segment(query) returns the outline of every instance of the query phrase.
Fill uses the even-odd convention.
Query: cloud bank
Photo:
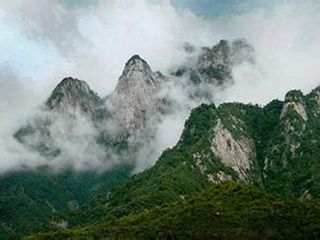
[[[320,5],[317,1],[276,1],[266,6],[244,9],[241,5],[241,11],[232,11],[225,14],[206,14],[206,17],[194,14],[190,8],[177,9],[168,1],[127,0],[123,1],[107,0],[84,5],[66,4],[59,0],[27,1],[15,0],[0,3],[0,154],[0,171],[6,171],[23,165],[36,166],[44,162],[36,153],[28,152],[11,137],[14,131],[30,117],[37,113],[39,105],[43,103],[54,87],[62,78],[70,75],[87,81],[92,88],[102,96],[109,94],[114,88],[127,59],[137,53],[144,57],[154,70],[159,70],[166,73],[174,66],[184,61],[186,56],[182,48],[183,43],[188,42],[196,46],[212,46],[222,39],[246,38],[256,50],[256,64],[242,64],[233,70],[235,82],[230,88],[216,93],[217,103],[228,101],[240,101],[264,104],[274,98],[282,98],[289,89],[298,88],[306,92],[320,84],[320,68],[318,67],[320,55],[320,34],[318,30],[320,23],[319,9]],[[155,141],[151,146],[157,153],[149,157],[142,157],[138,165],[138,170],[152,165],[157,156],[167,147],[174,145],[181,133],[189,108],[185,109],[166,119],[159,125]],[[75,160],[79,155],[77,149],[84,147],[81,142],[78,147],[71,145],[68,152]],[[173,88],[171,93],[175,98],[185,101],[185,95],[178,89]],[[88,165],[88,158],[78,162],[79,166],[70,162],[70,165],[78,169]],[[96,159],[89,162],[96,166],[101,163],[99,153]],[[206,3],[213,9],[215,1]],[[93,132],[85,132],[88,136],[97,134]],[[75,135],[83,133],[81,128]],[[238,9],[233,2],[232,9]]]

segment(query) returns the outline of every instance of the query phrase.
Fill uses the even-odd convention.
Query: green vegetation
[[[113,187],[128,178],[131,168],[127,166],[109,172],[98,174],[94,172],[78,173],[71,171],[65,171],[58,174],[53,173],[48,170],[43,168],[34,171],[28,170],[22,172],[10,173],[0,177],[0,239],[5,239],[11,236],[16,237],[38,231],[48,229],[51,221],[60,221],[66,218],[66,213],[74,211],[99,193],[108,191]]]
[[[158,207],[143,211],[139,214],[132,214],[118,219],[114,219],[98,223],[89,227],[80,229],[61,231],[50,234],[40,234],[27,239],[44,239],[48,240],[53,239],[247,239],[319,239],[320,235],[320,205],[312,201],[302,202],[295,200],[282,199],[267,193],[251,185],[243,184],[229,183],[212,187],[200,193],[188,200],[180,200],[166,206]]]
[[[153,167],[138,174],[111,190],[111,186],[105,187],[93,192],[89,201],[81,200],[83,196],[78,196],[82,204],[77,211],[65,211],[65,205],[61,205],[61,214],[57,219],[66,219],[72,229],[34,236],[38,239],[63,239],[67,238],[86,239],[257,239],[320,239],[320,213],[318,200],[320,195],[320,89],[316,89],[306,96],[299,91],[292,91],[288,93],[284,102],[275,100],[263,107],[257,105],[234,103],[228,103],[217,106],[204,104],[193,110],[185,124],[185,128],[177,145],[165,151]],[[239,171],[226,163],[220,155],[216,153],[214,147],[217,127],[223,128],[222,135],[227,141],[220,141],[228,150],[243,153],[235,151],[236,147],[241,150],[252,151],[246,160],[250,161],[250,168],[246,172],[246,178],[241,178]],[[60,204],[53,201],[60,199],[66,202],[67,196],[48,196],[59,210]],[[87,191],[75,189],[74,194]],[[29,196],[21,195],[21,199],[25,199]],[[125,142],[119,149],[126,148]],[[110,185],[114,186],[119,182],[115,181]],[[17,190],[17,194],[22,194]]]
[[[275,100],[264,107],[234,103],[223,104],[218,107],[204,104],[192,111],[190,118],[186,121],[184,131],[179,142],[174,148],[166,150],[159,159],[154,167],[136,176],[110,193],[100,195],[82,209],[80,213],[73,216],[71,222],[74,226],[83,225],[139,213],[158,206],[162,207],[169,203],[175,202],[181,199],[189,199],[197,193],[207,188],[213,183],[208,179],[208,175],[222,174],[235,181],[239,181],[238,173],[228,166],[222,163],[220,159],[211,149],[215,126],[220,120],[224,127],[229,130],[236,142],[244,137],[253,140],[255,153],[251,161],[251,166],[248,181],[266,191],[275,194],[280,197],[303,198],[317,197],[320,192],[318,155],[319,150],[320,123],[317,117],[311,117],[319,106],[314,100],[316,93],[304,97],[299,91],[292,91],[287,95],[285,103]],[[303,101],[302,105],[309,116],[305,123],[300,114],[292,105],[292,101]],[[295,155],[291,152],[292,144],[299,142]],[[310,139],[317,139],[311,144]],[[290,132],[286,131],[290,124]],[[284,104],[289,104],[287,108]],[[284,108],[288,109],[284,112]]]

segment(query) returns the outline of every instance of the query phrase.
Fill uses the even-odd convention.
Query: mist
[[[71,5],[59,0],[28,0],[15,0],[0,3],[0,172],[25,168],[32,168],[49,163],[42,156],[25,148],[12,137],[15,131],[36,115],[42,114],[40,108],[53,89],[63,77],[71,76],[85,80],[100,96],[105,97],[113,91],[126,61],[134,54],[139,54],[149,63],[153,70],[168,74],[172,68],[186,61],[187,56],[182,47],[186,41],[197,47],[214,45],[221,39],[245,38],[255,49],[255,64],[246,63],[236,66],[233,70],[234,84],[225,89],[214,90],[217,104],[228,101],[239,101],[247,103],[257,103],[262,105],[275,98],[283,99],[286,92],[291,89],[300,89],[307,92],[320,84],[320,69],[318,65],[320,54],[320,34],[318,30],[320,23],[319,9],[320,5],[317,1],[276,1],[272,4],[252,8],[241,5],[241,11],[228,11],[224,14],[203,15],[194,13],[192,8],[178,8],[169,1],[128,0],[122,1],[111,0],[95,1],[91,4]],[[53,127],[60,130],[60,134],[54,138],[57,145],[64,148],[65,155],[50,162],[52,168],[70,167],[77,170],[111,168],[120,161],[115,155],[109,165],[105,165],[105,152],[96,144],[92,140],[97,134],[88,120],[79,115],[71,135],[63,135],[68,128],[63,121]],[[185,106],[161,121],[157,127],[155,139],[142,150],[136,164],[136,171],[140,171],[153,165],[157,158],[165,148],[173,146],[178,140],[189,112],[200,103],[191,101],[181,88],[169,84],[165,92],[181,103],[188,102]],[[211,2],[213,9],[216,1]]]

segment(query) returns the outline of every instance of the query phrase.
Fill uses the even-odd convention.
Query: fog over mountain
[[[107,137],[111,130],[117,130],[120,122],[121,138],[129,133],[136,137],[126,139],[140,148],[136,153],[135,171],[140,171],[151,166],[164,149],[175,144],[181,133],[184,122],[191,109],[204,102],[212,102],[239,101],[263,104],[274,98],[282,98],[289,89],[299,88],[306,92],[320,84],[320,69],[318,64],[320,34],[317,29],[320,23],[319,7],[318,1],[276,1],[272,4],[232,11],[224,15],[217,14],[210,17],[194,13],[191,8],[179,8],[169,1],[126,0],[122,1],[109,0],[80,5],[48,0],[40,1],[33,0],[27,1],[17,0],[0,3],[0,154],[0,172],[17,169],[38,167],[45,164],[57,169],[68,167],[78,170],[110,168],[122,161],[119,157],[118,152],[106,151],[97,142],[102,132],[107,131]],[[115,122],[109,121],[98,124],[76,107],[72,114],[74,122],[68,122],[59,114],[44,109],[51,94],[61,80],[69,76],[83,80],[89,85],[84,92],[94,91],[104,107],[112,102],[122,103],[111,112],[115,117],[115,110],[122,112]],[[202,75],[201,79],[210,82],[201,70],[206,69],[207,56],[219,56],[211,53],[211,48],[219,43],[221,39],[227,39],[232,49],[232,40],[244,39],[249,48],[242,54],[232,54],[226,58],[228,69],[223,69],[223,79],[229,79],[222,86],[217,83],[194,86],[187,81],[194,71]],[[36,124],[38,118],[40,122],[49,119],[52,124],[48,127],[52,139],[47,138],[50,147],[55,146],[62,154],[54,157],[48,163],[48,158],[31,147],[20,143],[14,136],[20,128],[29,124]],[[139,105],[141,129],[152,129],[150,139],[145,132],[133,133],[132,129],[137,127],[135,120],[131,122],[130,115],[135,116],[136,112],[126,111],[132,107],[125,98],[131,95],[132,88],[120,85],[142,70],[145,81],[151,81],[153,88],[147,95],[135,95],[137,91],[150,86],[141,84],[133,94],[138,97],[131,101]],[[129,68],[130,58],[138,53],[139,58],[132,75]],[[159,107],[160,115],[149,110],[147,104]],[[44,142],[42,132],[31,143]],[[105,109],[97,103],[92,109]],[[202,63],[198,61],[199,56],[204,56]],[[170,108],[163,107],[163,100],[169,101],[164,104]],[[199,92],[206,97],[199,99]],[[112,159],[106,165],[105,158]],[[147,121],[143,122],[144,117],[149,116]],[[129,128],[122,127],[129,122]],[[213,7],[218,1],[212,1]],[[176,72],[182,70],[183,74]]]

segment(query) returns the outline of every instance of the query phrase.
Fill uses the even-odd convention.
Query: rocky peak
[[[136,55],[138,54],[134,55],[127,61],[125,66],[125,70],[130,70],[130,68],[136,68],[136,69],[140,68],[141,70],[148,69],[150,70],[150,67],[147,62],[138,55]]]
[[[94,114],[96,107],[101,101],[97,94],[91,90],[88,84],[84,81],[79,80],[74,78],[69,77],[62,80],[56,87],[51,94],[46,103],[47,107],[52,110],[60,110],[72,108],[78,108],[84,112]]]
[[[285,102],[302,102],[304,101],[304,97],[303,93],[299,90],[292,90],[288,92],[285,97]]]
[[[193,55],[187,59],[187,61],[177,69],[172,72],[172,75],[179,77],[187,77],[190,81],[196,85],[206,84],[223,85],[230,83],[232,83],[232,68],[237,65],[247,62],[254,63],[254,49],[245,39],[237,39],[231,42],[223,39],[220,42],[212,47],[202,47],[199,51],[195,51],[195,47],[189,44],[184,45],[184,50],[189,53],[195,52],[199,54]],[[200,90],[199,94],[196,90],[196,93],[191,93],[191,95],[204,95]],[[205,95],[211,97],[211,93]]]
[[[226,40],[220,40],[220,41],[217,45],[213,46],[211,50],[212,58],[212,62],[216,64],[227,64],[229,61],[231,53],[231,49],[228,41]]]
[[[289,112],[293,111],[296,113],[305,121],[308,119],[306,108],[304,100],[304,96],[302,92],[299,90],[293,90],[289,92],[288,92],[285,97],[285,101],[281,114],[281,118],[283,118],[287,117]]]
[[[148,95],[153,92],[157,85],[156,78],[156,74],[152,72],[151,68],[146,61],[142,59],[139,55],[135,55],[129,59],[126,64],[122,74],[118,81],[115,91],[115,95],[126,95],[131,97],[143,95],[142,98],[146,94]]]
[[[231,49],[228,42],[225,40],[221,40],[219,43],[211,48],[206,47],[202,48],[202,51],[199,57],[195,67],[196,72],[198,73],[199,79],[203,79],[201,80],[208,83],[215,83],[222,84],[226,81],[230,80],[232,78],[231,75],[230,58],[231,60]]]
[[[154,111],[157,101],[157,94],[160,89],[160,85],[165,77],[159,72],[153,72],[147,62],[138,55],[135,55],[129,59],[126,64],[122,74],[119,79],[115,91],[111,96],[107,98],[107,106],[109,106],[109,111],[113,112],[113,116],[117,119],[117,123],[120,124],[118,136],[116,138],[119,140],[139,129],[144,126],[146,122],[151,116],[151,112]]]
[[[314,117],[318,117],[320,114],[320,86],[318,86],[318,87],[312,90],[311,93],[306,96],[306,97],[309,101],[314,106],[311,110],[313,113]]]
[[[67,135],[69,139],[78,137],[72,129],[81,126],[85,128],[92,128],[91,123],[95,123],[97,108],[102,103],[101,100],[96,93],[92,91],[86,82],[69,77],[61,81],[52,92],[46,103],[44,110],[41,115],[29,120],[27,124],[19,129],[14,135],[17,140],[28,148],[40,153],[42,156],[51,158],[56,157],[61,154],[61,150],[65,147],[58,144]],[[85,117],[80,119],[79,118],[79,114]]]
[[[203,69],[214,66],[215,67],[221,66],[229,63],[230,59],[230,47],[227,41],[222,39],[219,43],[211,48],[205,47],[202,48],[202,53],[199,57],[197,65],[198,65],[198,68]]]

